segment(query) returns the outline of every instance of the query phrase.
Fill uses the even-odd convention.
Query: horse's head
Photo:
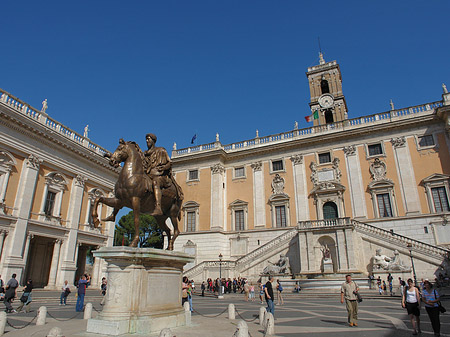
[[[109,164],[114,167],[116,168],[120,166],[120,163],[125,161],[128,157],[128,144],[122,139],[119,140],[119,145],[116,149],[113,154],[109,156],[110,159]]]

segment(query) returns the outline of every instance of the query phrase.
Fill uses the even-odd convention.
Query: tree
[[[139,242],[138,247],[145,248],[151,247],[156,248],[163,248],[163,239],[162,232],[153,216],[146,214],[140,214],[139,220],[140,224]],[[115,228],[115,233],[114,246],[129,245],[133,239],[135,234],[134,223],[134,215],[132,210],[129,213],[121,217]]]

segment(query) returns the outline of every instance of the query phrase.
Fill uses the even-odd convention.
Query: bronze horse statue
[[[120,139],[119,145],[113,154],[108,154],[104,156],[110,158],[110,166],[119,167],[120,163],[125,162],[120,172],[118,180],[115,185],[114,197],[110,198],[101,196],[95,199],[92,209],[92,216],[95,227],[99,226],[98,214],[97,210],[99,202],[114,208],[113,214],[101,221],[114,221],[118,211],[123,207],[127,207],[132,209],[134,213],[135,237],[129,246],[136,247],[139,240],[139,217],[140,213],[152,214],[155,207],[155,198],[153,194],[152,182],[149,176],[145,173],[144,164],[144,156],[138,145],[134,142]],[[172,177],[172,183],[162,190],[161,208],[164,214],[154,216],[160,228],[166,233],[168,240],[168,250],[173,250],[175,240],[179,234],[178,222],[181,218],[180,213],[183,198],[182,193],[177,190],[176,184]],[[165,223],[169,217],[174,227],[173,235],[172,237],[170,229]]]

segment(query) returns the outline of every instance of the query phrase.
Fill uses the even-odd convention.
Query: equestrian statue
[[[154,216],[160,228],[166,233],[168,240],[168,250],[173,250],[175,240],[179,234],[178,222],[181,218],[180,212],[183,199],[183,193],[181,188],[175,180],[172,174],[172,163],[164,147],[155,147],[157,136],[149,132],[146,136],[148,150],[143,152],[135,142],[119,139],[119,145],[113,154],[108,153],[104,155],[110,159],[109,164],[114,167],[118,168],[123,161],[124,163],[115,186],[114,197],[109,198],[101,196],[95,199],[92,209],[92,216],[95,228],[100,225],[97,209],[99,202],[114,208],[113,213],[101,221],[114,221],[119,210],[124,207],[132,208],[134,216],[135,235],[130,247],[136,247],[139,240],[139,213],[146,213]],[[166,221],[169,217],[173,226],[173,237]]]

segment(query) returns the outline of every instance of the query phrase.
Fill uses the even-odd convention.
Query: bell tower
[[[322,52],[319,52],[319,65],[308,68],[306,75],[308,79],[310,90],[310,104],[311,113],[314,114],[317,110],[318,118],[313,119],[314,126],[329,124],[345,120],[347,119],[347,107],[344,95],[342,89],[342,80],[340,68],[336,61],[325,62]]]

